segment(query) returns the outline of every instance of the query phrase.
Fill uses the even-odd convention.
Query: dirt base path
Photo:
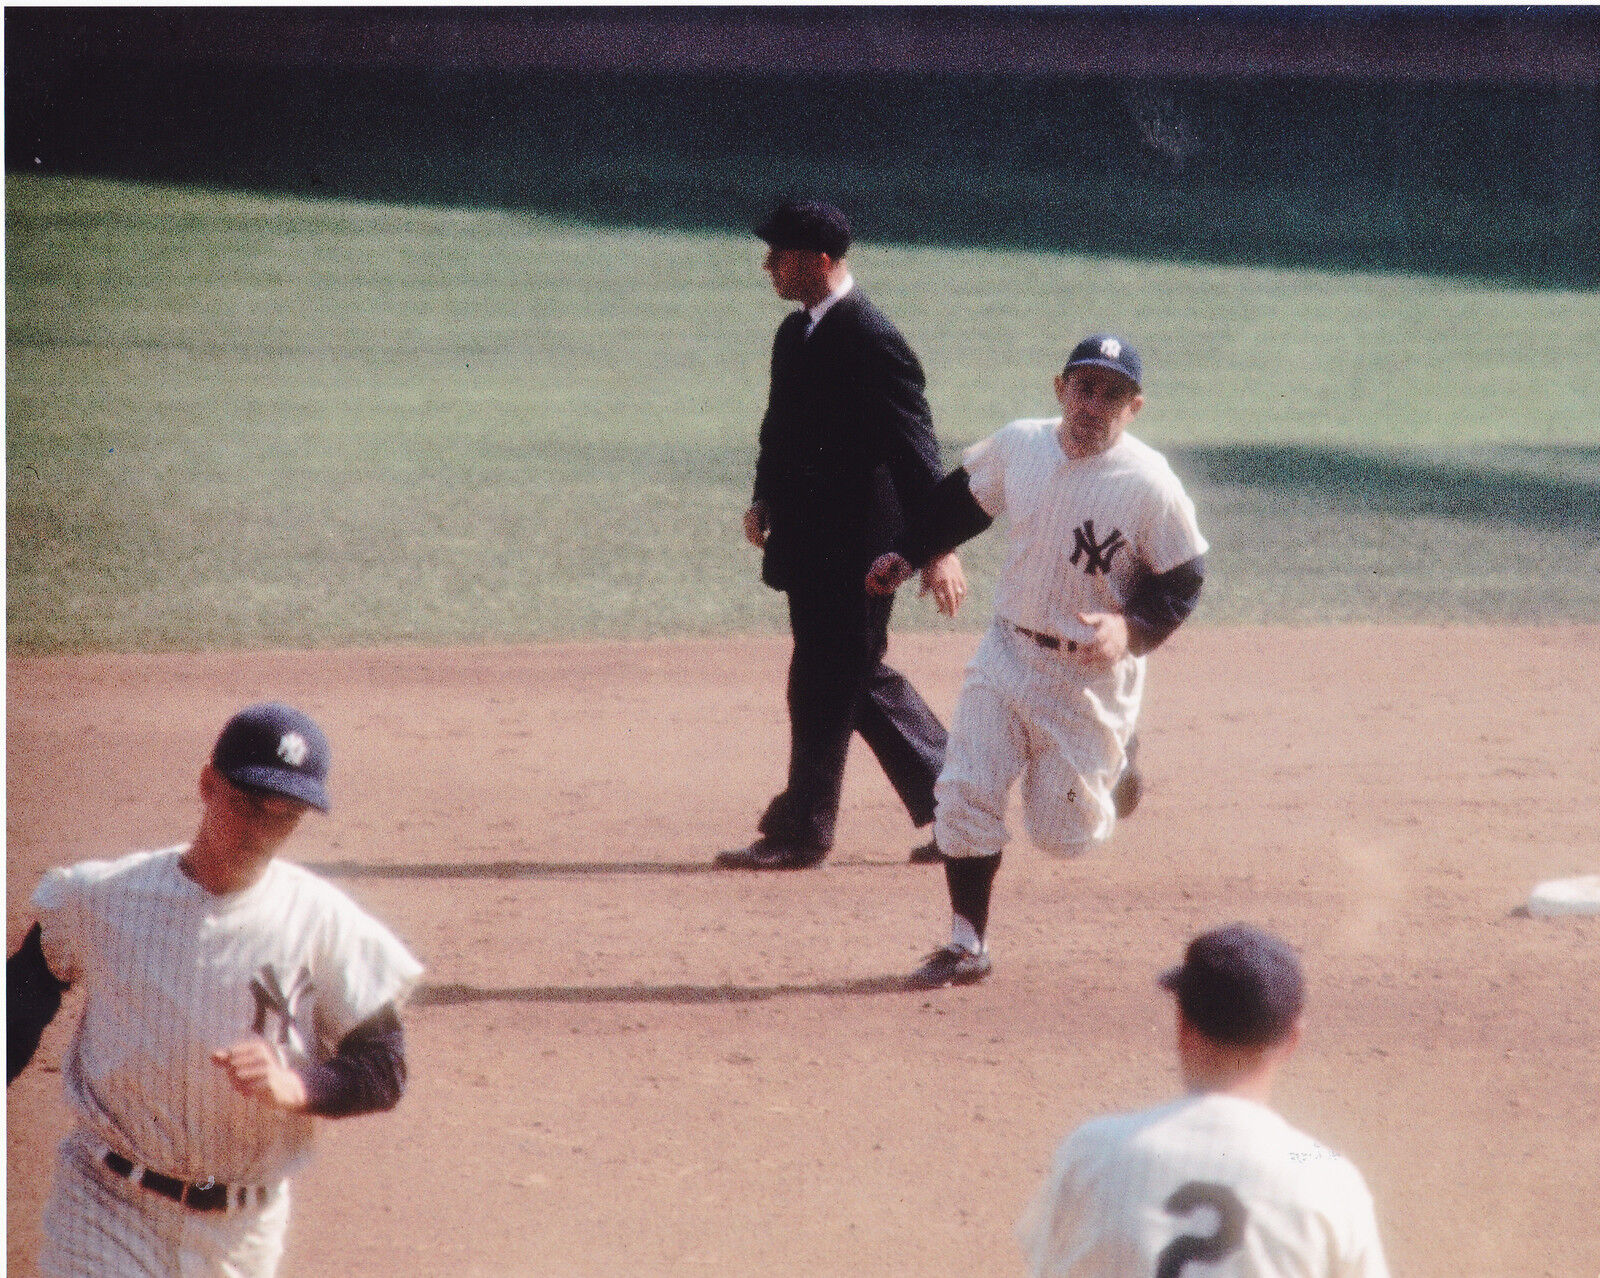
[[[324,1125],[318,1161],[297,1180],[286,1275],[995,1275],[1021,1273],[1011,1227],[1062,1133],[1093,1112],[1152,1104],[1175,1089],[1170,1005],[1151,980],[1195,930],[1241,917],[1278,929],[1302,948],[1311,978],[1310,1033],[1278,1096],[1288,1117],[1355,1159],[1373,1187],[1394,1271],[1410,1278],[1600,1274],[1593,1173],[1600,1164],[1600,919],[1533,920],[1517,913],[1536,880],[1600,870],[1600,628],[1412,628],[1185,631],[1153,659],[1143,730],[1147,799],[1107,848],[1067,864],[1013,844],[996,888],[991,982],[938,995],[882,992],[873,980],[905,972],[948,927],[941,873],[903,864],[915,836],[864,748],[853,752],[837,851],[820,870],[772,877],[709,872],[713,853],[740,844],[785,767],[784,641],[688,642],[504,649],[12,660],[8,694],[8,947],[21,939],[36,878],[48,865],[184,840],[194,827],[196,771],[220,722],[243,702],[277,696],[317,714],[335,743],[334,815],[307,821],[292,848],[391,924],[427,964],[427,985],[408,1017],[413,1085],[394,1115]],[[72,998],[8,1100],[8,1255],[12,1274],[31,1274],[52,1146],[66,1124],[58,1067],[78,1007]],[[973,636],[898,639],[891,656],[947,715]]]

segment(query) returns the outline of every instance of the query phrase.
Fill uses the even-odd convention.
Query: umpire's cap
[[[218,735],[211,757],[212,766],[232,783],[246,788],[269,791],[299,800],[327,813],[332,805],[325,786],[330,764],[330,749],[326,736],[312,718],[293,708],[276,702],[251,705],[233,716]]]
[[[773,249],[797,249],[824,253],[835,259],[845,256],[851,243],[850,227],[843,213],[831,204],[814,201],[786,201],[778,206],[756,230],[756,234]]]
[[[1240,922],[1199,935],[1188,945],[1183,963],[1161,975],[1160,984],[1175,994],[1185,1019],[1209,1039],[1225,1045],[1253,1047],[1274,1044],[1290,1032],[1304,1005],[1304,979],[1298,959],[1287,944],[1275,936]]]

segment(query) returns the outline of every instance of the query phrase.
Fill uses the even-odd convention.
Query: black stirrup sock
[[[953,912],[968,920],[980,938],[985,935],[987,924],[993,883],[1001,861],[1001,854],[988,856],[948,858],[944,864],[950,901]]]

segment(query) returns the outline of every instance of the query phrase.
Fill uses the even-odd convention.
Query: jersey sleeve
[[[402,1005],[422,975],[423,967],[388,929],[339,893],[335,914],[314,979],[318,990],[319,1029],[333,1044],[388,1004]]]
[[[1175,474],[1168,471],[1153,500],[1142,537],[1141,558],[1153,574],[1165,573],[1206,553],[1210,545],[1199,530],[1195,506]]]
[[[83,950],[83,883],[77,867],[56,867],[44,875],[34,893],[32,903],[41,930],[40,946],[50,972],[63,984],[70,985],[78,981]]]
[[[1003,431],[972,444],[963,454],[962,467],[967,473],[969,490],[977,504],[993,519],[1005,509],[1005,467]]]
[[[1379,1234],[1372,1195],[1360,1173],[1352,1164],[1344,1163],[1348,1184],[1343,1188],[1341,1197],[1349,1206],[1337,1264],[1333,1271],[1337,1278],[1389,1278],[1389,1270]]]
[[[1051,1252],[1052,1228],[1063,1186],[1064,1170],[1062,1163],[1065,1146],[1055,1154],[1050,1170],[1036,1190],[1015,1226],[1015,1238],[1025,1257],[1026,1272],[1033,1278],[1043,1278],[1048,1272]]]
[[[1079,1229],[1090,1207],[1082,1182],[1097,1147],[1098,1131],[1106,1125],[1104,1119],[1087,1122],[1064,1139],[1054,1153],[1050,1170],[1015,1226],[1015,1237],[1026,1258],[1027,1273],[1035,1278],[1044,1278],[1072,1271],[1072,1252]]]

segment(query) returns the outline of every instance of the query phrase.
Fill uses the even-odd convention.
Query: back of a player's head
[[[1206,1038],[1224,1046],[1253,1048],[1271,1046],[1290,1036],[1304,1006],[1304,976],[1294,951],[1280,938],[1245,924],[1237,923],[1202,934],[1189,943],[1183,963],[1161,975],[1160,984],[1174,993],[1186,1022]]]

